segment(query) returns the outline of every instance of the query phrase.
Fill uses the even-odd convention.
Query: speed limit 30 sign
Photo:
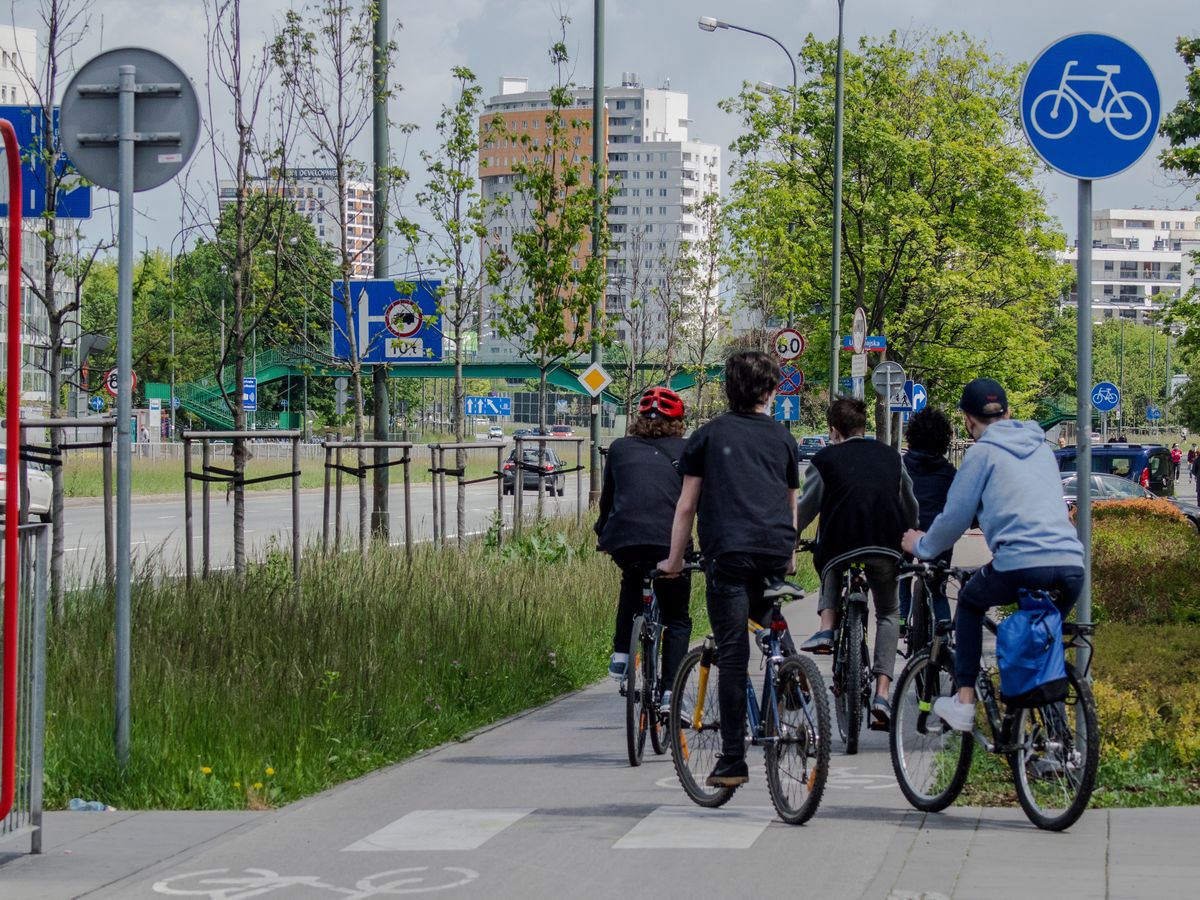
[[[778,331],[775,337],[775,345],[776,353],[782,360],[789,361],[794,360],[802,355],[806,347],[806,341],[803,335],[794,329],[789,328]]]

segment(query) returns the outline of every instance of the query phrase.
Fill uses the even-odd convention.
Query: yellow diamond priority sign
[[[592,397],[598,396],[611,382],[612,378],[599,363],[592,363],[578,378],[579,382]]]

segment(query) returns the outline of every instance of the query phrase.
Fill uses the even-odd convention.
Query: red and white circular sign
[[[389,304],[385,312],[385,322],[387,329],[397,338],[410,338],[416,335],[421,329],[423,321],[423,315],[418,305],[410,299],[399,299]]]
[[[106,374],[104,380],[105,389],[114,397],[118,397],[118,368],[112,368]],[[136,392],[137,382],[136,372],[131,372],[131,390]]]
[[[775,334],[775,345],[777,356],[786,361],[794,360],[803,354],[806,347],[806,341],[803,335],[794,329],[785,328]]]

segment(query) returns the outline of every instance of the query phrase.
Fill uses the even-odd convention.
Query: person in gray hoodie
[[[1016,603],[1019,589],[1059,591],[1059,609],[1065,615],[1075,605],[1084,583],[1083,548],[1069,519],[1057,466],[1042,429],[1034,422],[1011,420],[1006,393],[997,381],[979,378],[965,385],[959,405],[969,432],[977,443],[968,450],[949,491],[945,507],[926,532],[911,529],[903,535],[903,549],[921,559],[932,559],[952,547],[976,517],[994,558],[965,584],[958,599],[956,626],[955,697],[938,698],[932,710],[957,731],[971,731],[975,720],[975,683],[980,670],[984,613],[992,606]]]

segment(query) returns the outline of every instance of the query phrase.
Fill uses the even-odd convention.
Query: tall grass
[[[480,542],[459,553],[418,547],[410,567],[402,553],[379,546],[365,559],[353,553],[305,561],[302,600],[295,600],[286,556],[276,555],[251,571],[243,583],[220,575],[189,588],[142,575],[133,590],[131,764],[123,774],[115,765],[112,740],[112,596],[96,590],[71,604],[64,622],[50,629],[46,801],[56,807],[74,795],[102,800],[119,808],[253,808],[290,801],[410,755],[599,678],[607,662],[617,584],[617,568],[592,551],[592,535],[576,528],[553,540],[531,528],[530,539],[508,552]]]

